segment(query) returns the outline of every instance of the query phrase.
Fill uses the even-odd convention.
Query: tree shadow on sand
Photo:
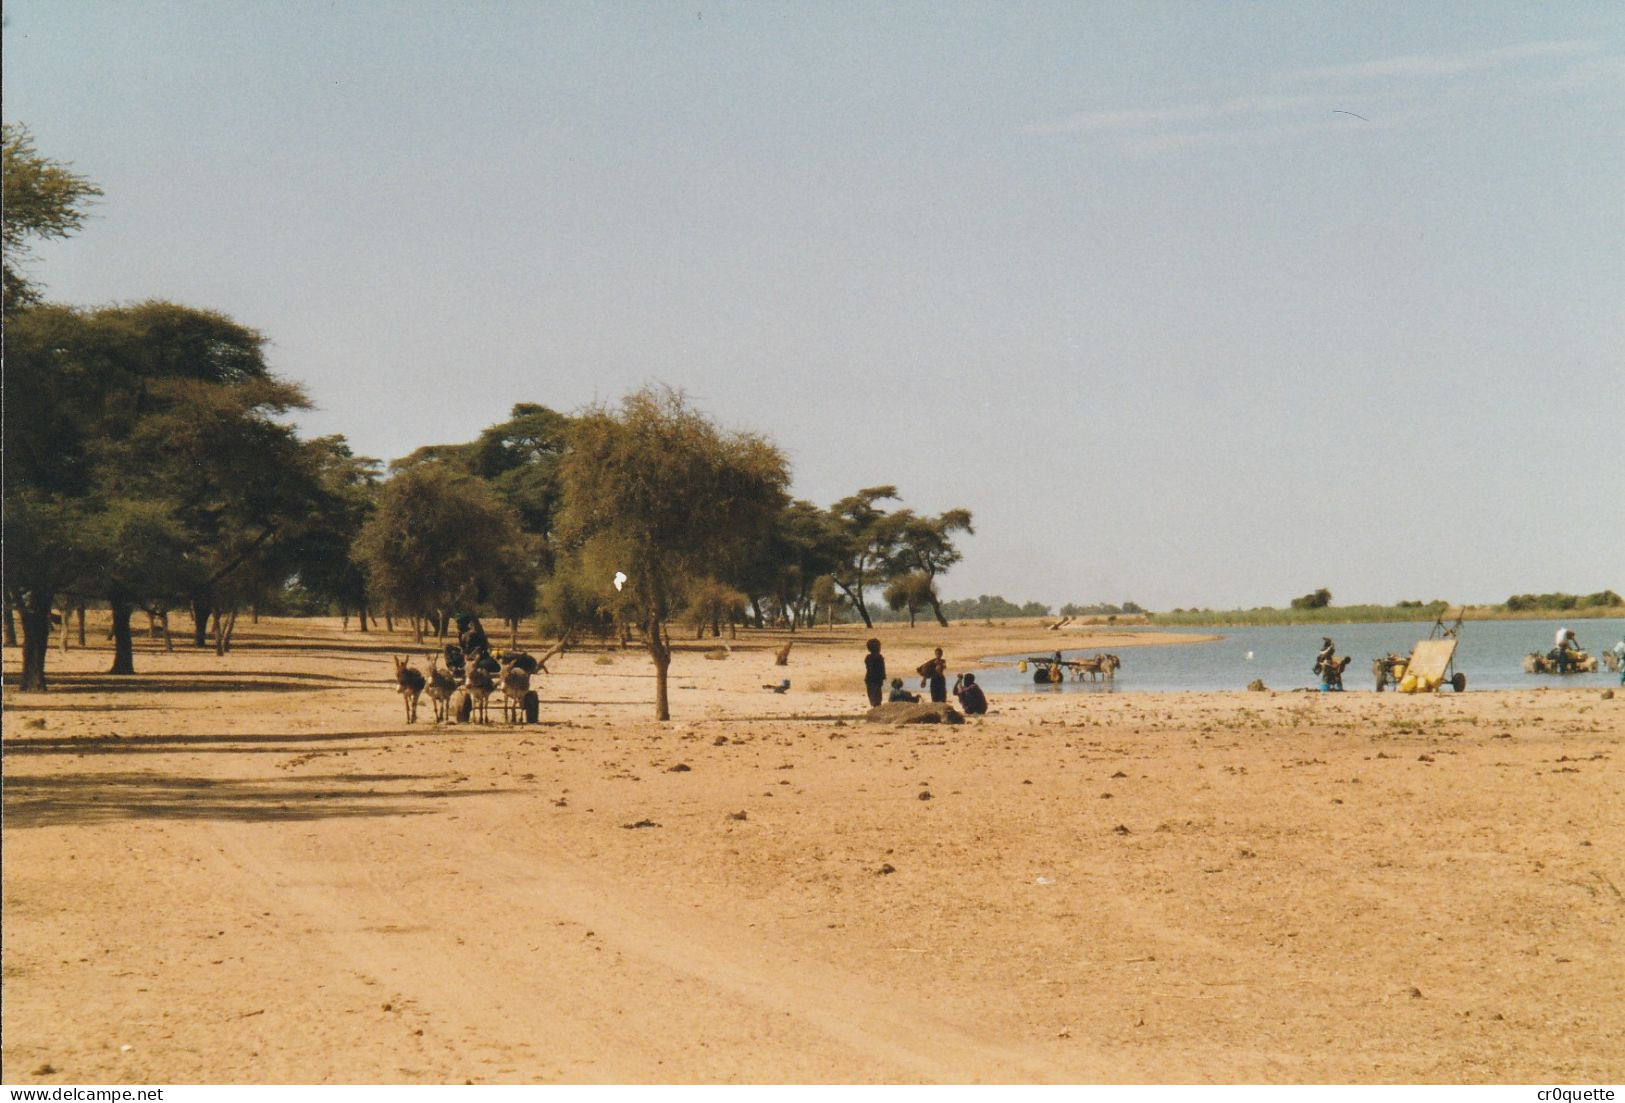
[[[385,679],[343,679],[327,676],[284,674],[257,676],[240,672],[221,672],[217,671],[162,675],[56,674],[50,676],[47,695],[86,693],[155,692],[205,693],[222,692],[316,692],[343,689],[358,685],[388,685]],[[14,707],[27,708],[34,698],[30,696],[14,701]],[[17,690],[17,677],[7,677],[4,683],[7,690]]]
[[[345,774],[257,779],[222,779],[149,773],[112,772],[61,776],[13,776],[6,778],[3,803],[6,828],[85,826],[131,820],[214,820],[274,823],[346,818],[426,815],[446,810],[446,801],[506,794],[513,789],[460,789],[446,776],[387,774]],[[408,788],[380,788],[406,783]]]
[[[319,749],[320,745],[332,742],[397,741],[402,736],[435,734],[446,730],[424,726],[414,731],[403,729],[388,731],[312,731],[308,733],[230,734],[189,734],[182,736],[21,736],[6,740],[2,750],[7,760],[14,755],[53,754],[288,754],[297,750]]]

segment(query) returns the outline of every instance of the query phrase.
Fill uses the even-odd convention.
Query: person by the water
[[[946,664],[941,647],[937,648],[932,659],[927,660],[916,671],[922,676],[922,687],[928,687],[930,699],[933,703],[944,703],[947,699]]]
[[[890,683],[890,692],[887,699],[889,703],[918,703],[920,699],[918,694],[907,691],[901,678],[893,678]]]
[[[871,706],[879,706],[882,702],[882,693],[886,680],[886,668],[884,659],[881,653],[881,642],[876,638],[872,638],[867,641],[867,653],[865,659],[865,688]]]
[[[963,710],[968,715],[985,714],[988,710],[988,701],[981,687],[976,684],[974,673],[964,673],[956,681],[953,692],[958,699]]]
[[[1335,658],[1335,647],[1333,641],[1330,637],[1323,637],[1323,646],[1317,654],[1313,673],[1321,673],[1322,667],[1330,663]]]
[[[1573,664],[1580,649],[1575,632],[1565,627],[1560,627],[1556,634],[1556,646],[1551,657],[1556,661],[1559,674],[1566,673]]]

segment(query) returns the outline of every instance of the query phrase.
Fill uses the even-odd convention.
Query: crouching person
[[[974,674],[966,673],[959,676],[956,680],[953,692],[958,699],[963,710],[968,715],[986,714],[988,710],[988,701],[981,687],[976,684]]]

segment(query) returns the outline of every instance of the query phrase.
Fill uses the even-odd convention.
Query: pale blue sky
[[[792,457],[798,494],[824,504],[861,486],[894,481],[917,509],[972,508],[979,528],[944,591],[1047,601],[1135,600],[1155,608],[1270,604],[1327,585],[1338,601],[1503,600],[1511,591],[1625,589],[1625,4],[988,4],[159,3],[7,0],[3,114],[107,191],[81,235],[40,251],[34,272],[55,299],[86,304],[160,296],[222,310],[268,334],[275,370],[306,385],[320,408],[301,423],[386,459],[425,443],[469,439],[521,400],[572,410],[655,379],[679,386],[726,425],[768,432]]]

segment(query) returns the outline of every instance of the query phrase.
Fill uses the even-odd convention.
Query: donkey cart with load
[[[1402,693],[1433,692],[1448,684],[1455,692],[1464,692],[1467,682],[1466,674],[1452,669],[1464,612],[1463,608],[1456,608],[1453,622],[1447,626],[1444,620],[1452,610],[1440,611],[1428,639],[1419,641],[1406,658],[1391,652],[1374,660],[1372,666],[1376,690],[1380,692],[1391,687]]]

